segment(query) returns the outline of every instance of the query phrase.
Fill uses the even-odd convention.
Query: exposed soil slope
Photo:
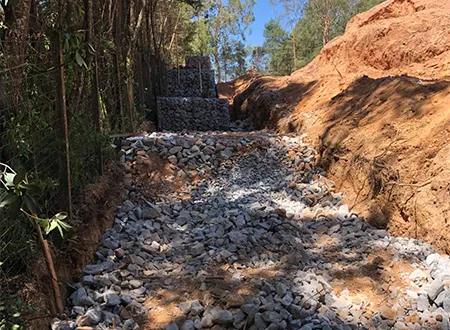
[[[450,112],[450,55],[450,1],[432,0],[391,0],[355,17],[349,22],[345,34],[329,43],[311,64],[287,77],[248,76],[227,85],[229,98],[231,88],[236,91],[231,116],[235,119],[251,119],[257,128],[274,128],[284,132],[288,131],[307,132],[320,152],[319,161],[346,194],[348,204],[378,226],[387,226],[393,234],[422,238],[444,251],[450,252],[450,235],[448,231],[450,216]]]

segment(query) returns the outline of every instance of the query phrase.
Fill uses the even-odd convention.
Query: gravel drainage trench
[[[222,329],[269,330],[287,329],[449,329],[450,295],[450,262],[448,257],[435,253],[429,245],[414,239],[391,237],[386,231],[373,228],[360,217],[350,212],[343,202],[343,196],[321,170],[315,167],[316,152],[298,136],[260,132],[194,133],[190,134],[158,133],[123,140],[121,158],[128,177],[123,204],[117,208],[115,223],[102,237],[96,263],[87,266],[67,304],[64,317],[52,321],[52,329],[165,329],[169,330]]]

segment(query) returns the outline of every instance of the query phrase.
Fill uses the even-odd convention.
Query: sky
[[[275,7],[270,3],[270,0],[258,0],[254,7],[254,13],[255,19],[253,23],[249,26],[249,30],[247,32],[247,37],[246,41],[248,45],[255,46],[262,46],[264,39],[264,27],[267,22],[272,18],[276,18],[281,11],[279,6]]]

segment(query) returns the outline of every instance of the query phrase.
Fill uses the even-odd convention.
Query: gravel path
[[[390,237],[386,231],[374,228],[343,205],[343,196],[314,164],[317,157],[314,150],[296,136],[279,136],[266,132],[247,133],[222,133],[186,134],[156,133],[123,141],[121,154],[124,166],[130,174],[124,203],[117,210],[114,226],[103,235],[97,255],[98,263],[87,266],[66,306],[66,317],[52,321],[52,329],[139,329],[165,329],[169,330],[222,329],[264,330],[271,329],[449,329],[450,297],[450,259],[435,253],[430,246],[418,240]],[[167,164],[156,173],[147,171],[155,161],[155,157],[164,159]],[[151,197],[151,182],[159,181],[158,196]]]

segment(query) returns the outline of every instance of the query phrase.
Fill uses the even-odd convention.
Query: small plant
[[[8,208],[10,220],[20,219],[22,213],[32,224],[36,232],[38,240],[42,247],[52,283],[54,294],[55,302],[59,312],[62,312],[63,306],[61,294],[60,292],[54,265],[47,240],[44,237],[42,230],[43,228],[46,235],[56,230],[60,233],[61,237],[65,236],[63,232],[68,230],[72,227],[63,221],[67,218],[67,213],[59,213],[50,218],[42,218],[38,216],[39,212],[39,206],[33,196],[42,192],[42,188],[37,184],[29,183],[26,170],[22,169],[16,172],[6,164],[0,163],[1,172],[0,173],[0,184],[3,188],[0,188],[0,209]]]
[[[26,326],[23,321],[23,315],[29,313],[34,312],[36,309],[32,306],[28,304],[21,299],[16,295],[0,295],[0,330],[14,330],[25,329]]]
[[[0,164],[4,169],[1,173],[0,178],[0,182],[3,184],[4,190],[0,195],[0,209],[9,206],[9,214],[12,219],[17,218],[20,212],[27,216],[29,220],[33,221],[45,230],[45,234],[47,235],[52,231],[57,229],[63,238],[65,231],[72,227],[63,221],[63,220],[67,218],[67,214],[63,212],[57,214],[50,219],[46,219],[38,217],[39,207],[33,196],[42,192],[42,188],[38,184],[28,183],[27,174],[25,170],[21,169],[17,173],[8,166],[1,163]]]

